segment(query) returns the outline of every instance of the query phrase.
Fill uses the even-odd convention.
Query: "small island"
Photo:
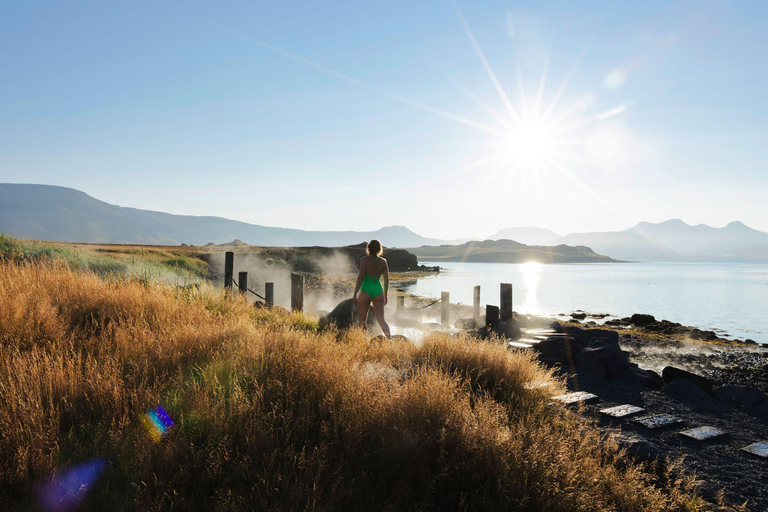
[[[510,240],[495,240],[473,241],[458,245],[425,246],[405,249],[410,253],[414,254],[421,260],[436,262],[466,262],[489,263],[517,263],[536,262],[545,264],[552,263],[617,263],[622,262],[596,253],[591,248],[584,246],[570,246],[561,244],[556,246],[530,246]]]

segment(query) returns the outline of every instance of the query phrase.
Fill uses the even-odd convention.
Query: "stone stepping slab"
[[[718,428],[709,426],[703,426],[697,428],[681,431],[680,434],[697,441],[704,441],[724,436],[727,432]]]
[[[755,443],[740,449],[743,451],[755,455],[764,459],[768,459],[768,441],[764,441]]]
[[[527,342],[527,340],[520,340],[516,342],[514,341],[508,343],[508,346],[514,348],[532,348],[533,342]]]
[[[646,411],[644,408],[628,404],[623,404],[625,405],[621,405],[600,410],[600,413],[616,418],[622,418],[641,413]]]
[[[594,403],[599,401],[599,396],[586,392],[574,392],[558,396],[552,397],[552,400],[560,402],[566,405],[570,405],[579,403],[588,404]]]
[[[635,419],[634,421],[650,429],[659,429],[682,425],[684,421],[677,417],[666,414],[661,414]]]

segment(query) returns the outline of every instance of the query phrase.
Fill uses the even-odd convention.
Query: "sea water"
[[[419,262],[428,265],[440,265],[440,274],[419,279],[405,288],[408,293],[428,298],[439,298],[442,291],[450,292],[450,301],[472,305],[474,285],[481,285],[481,305],[499,305],[499,283],[513,283],[513,309],[520,313],[553,316],[580,310],[590,313],[604,313],[619,317],[630,316],[634,313],[652,314],[658,320],[665,319],[705,330],[716,330],[735,339],[752,339],[761,343],[768,343],[768,264],[726,263],[671,263],[517,264],[438,262]]]

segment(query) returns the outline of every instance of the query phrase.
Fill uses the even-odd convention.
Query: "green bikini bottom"
[[[365,274],[360,290],[364,292],[369,295],[372,300],[376,298],[383,293],[383,289],[380,280],[380,276],[372,276]]]

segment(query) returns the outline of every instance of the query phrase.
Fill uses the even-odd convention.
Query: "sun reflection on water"
[[[524,301],[522,305],[526,312],[532,314],[540,314],[541,312],[538,303],[538,299],[537,295],[540,275],[543,269],[543,264],[536,262],[527,262],[520,265],[520,270],[524,288]]]

